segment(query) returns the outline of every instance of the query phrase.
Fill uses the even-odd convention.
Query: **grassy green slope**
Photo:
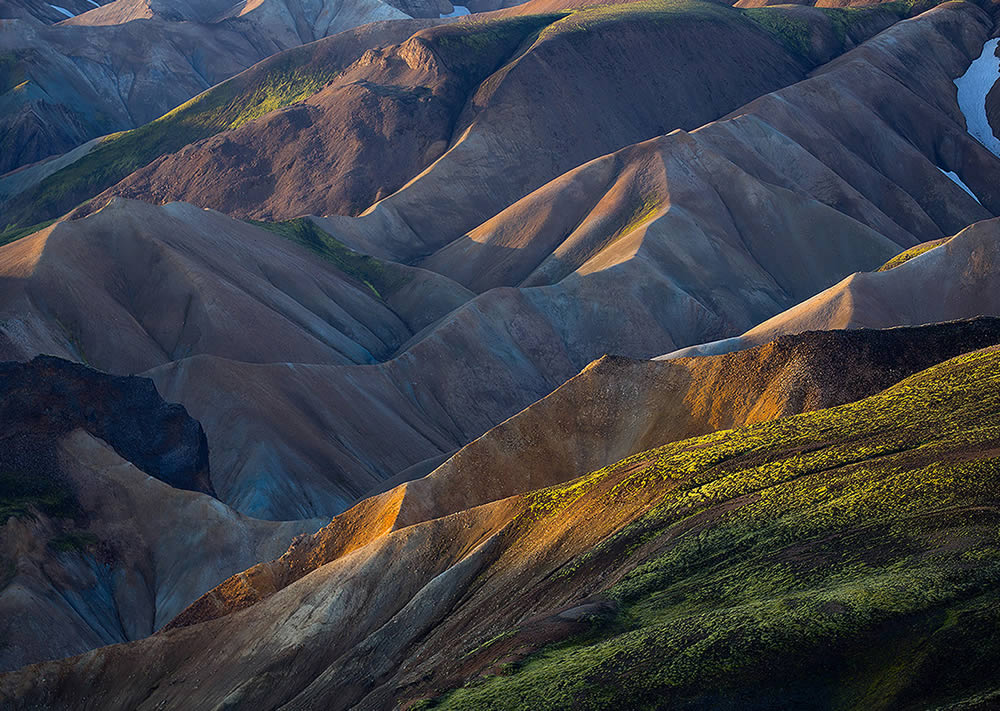
[[[210,89],[162,117],[139,128],[113,135],[83,158],[55,173],[13,201],[6,211],[0,244],[24,234],[27,226],[62,214],[165,154],[176,151],[189,144],[228,129],[236,128],[266,113],[305,99],[317,92],[343,68],[316,61],[315,53],[307,46],[290,50]]]
[[[567,586],[601,578],[617,568],[629,571],[603,592],[620,606],[617,618],[595,622],[591,633],[544,649],[498,675],[481,678],[423,705],[449,709],[680,708],[803,708],[860,709],[953,707],[979,709],[1000,685],[995,670],[1000,662],[1000,419],[1000,351],[971,354],[916,375],[878,396],[849,405],[676,443],[637,456],[566,486],[536,492],[528,517],[545,519],[584,505],[589,492],[628,463],[650,460],[615,484],[609,499],[647,494],[651,487],[671,490],[652,510],[556,574]]]
[[[939,239],[919,244],[900,253],[880,267],[877,271],[887,271],[899,266],[949,241],[950,237]]]

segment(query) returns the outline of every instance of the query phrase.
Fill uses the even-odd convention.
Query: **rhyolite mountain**
[[[213,708],[564,708],[570,705],[645,708],[825,708],[834,692],[851,708],[944,705],[969,708],[995,695],[997,605],[996,420],[999,351],[990,348],[933,366],[870,399],[664,445],[567,483],[514,496],[400,529],[319,567],[265,599],[224,617],[0,676],[0,690],[13,708],[133,709],[190,706]]]
[[[0,351],[10,447],[0,550],[0,690],[3,708],[988,708],[997,698],[997,372],[997,250],[1000,222],[996,7],[968,2],[821,7],[663,0],[610,4],[541,0],[452,21],[450,4],[211,3],[120,0],[56,24],[22,14],[1,26],[15,53],[0,63],[12,171],[0,177]],[[71,113],[106,100],[132,117],[103,130]],[[52,91],[81,70],[100,100]],[[103,51],[114,67],[96,83],[80,54]]]
[[[404,12],[379,0],[328,0],[324,2],[269,0],[251,3],[135,3],[119,0],[49,26],[30,16],[0,20],[0,174],[62,154],[95,139],[146,124],[198,94],[271,55],[369,22],[407,18]],[[379,46],[377,25],[365,34],[372,46]]]
[[[223,500],[249,515],[278,519],[337,514],[385,480],[428,472],[453,452],[555,388],[605,352],[643,358],[741,333],[858,271],[872,270],[910,246],[949,235],[994,213],[999,159],[967,132],[954,83],[981,53],[992,26],[985,11],[969,3],[949,3],[899,23],[803,76],[809,64],[750,14],[697,4],[573,11],[562,19],[525,14],[400,33],[399,44],[387,52],[370,51],[316,96],[170,154],[140,174],[188,161],[219,140],[241,155],[240,176],[263,164],[249,153],[288,148],[286,179],[297,180],[297,165],[337,158],[350,176],[387,176],[405,163],[404,154],[378,149],[408,140],[400,125],[362,141],[313,101],[327,95],[377,102],[376,116],[416,117],[401,110],[413,98],[433,114],[454,97],[490,61],[500,67],[481,84],[490,89],[454,144],[406,184],[358,217],[339,215],[252,227],[212,210],[124,201],[137,174],[71,218],[0,249],[4,275],[0,347],[9,359],[51,353],[119,373],[148,372],[168,399],[184,404],[207,430],[215,489]],[[684,57],[692,25],[733,33],[763,51],[734,67],[716,66],[720,82],[735,75],[727,91],[766,91],[775,62],[788,67],[788,85],[741,106],[715,105],[718,118],[687,132],[649,124],[647,131],[670,131],[585,162],[503,207],[532,186],[523,171],[557,170],[536,151],[515,160],[525,168],[493,170],[489,167],[521,150],[511,136],[535,73],[524,68],[540,52],[555,72],[555,56],[593,53],[583,70],[596,83],[611,81],[616,64],[595,59],[638,32],[679,44],[671,57]],[[689,92],[705,92],[697,102],[662,103],[648,94],[609,92],[614,117],[637,101],[679,112],[704,111],[703,122],[719,97],[699,81]],[[310,52],[346,46],[353,32],[292,51],[308,68]],[[298,144],[303,131],[322,141],[355,140],[365,153]],[[861,21],[893,22],[890,10],[852,10]],[[212,183],[228,190],[225,160],[208,164]],[[102,147],[69,167],[94,176]],[[967,303],[942,316],[950,319],[995,312]],[[269,78],[274,58],[229,83]],[[840,16],[806,8],[808,29]],[[608,141],[631,139],[618,130],[587,133]],[[106,339],[105,321],[121,324],[119,339]],[[538,112],[525,114],[525,127],[547,125]],[[977,199],[942,172],[945,168],[960,175]],[[569,31],[588,19],[602,31]],[[460,75],[446,62],[470,56]],[[654,92],[667,86],[651,82],[630,91]],[[160,128],[168,134],[181,126],[167,117]],[[248,154],[231,137],[246,133]],[[428,75],[441,81],[417,90]],[[481,189],[502,202],[491,206]],[[625,42],[635,53],[647,44]]]

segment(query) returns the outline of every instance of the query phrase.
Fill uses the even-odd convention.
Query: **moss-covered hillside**
[[[612,605],[593,617],[590,631],[519,659],[522,629],[502,630],[465,653],[478,660],[464,687],[420,701],[419,706],[450,709],[683,708],[714,709],[815,708],[848,709],[925,708],[989,708],[1000,699],[1000,591],[1000,488],[1000,351],[963,356],[910,378],[882,394],[857,403],[677,443],[642,454],[565,486],[535,493],[523,517],[528,532],[637,497],[655,502],[648,512],[553,574],[549,588],[593,586]]]

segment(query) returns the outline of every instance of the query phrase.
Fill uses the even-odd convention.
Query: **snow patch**
[[[101,7],[99,3],[98,3],[94,0],[88,0],[88,2],[97,8]]]
[[[454,5],[452,13],[446,14],[441,14],[440,17],[445,18],[457,17],[471,14],[469,10],[466,6]]]
[[[66,9],[62,7],[54,5],[49,2],[49,6],[65,15],[70,18],[76,17],[73,13]]]
[[[978,198],[966,184],[961,179],[955,172],[945,170],[939,167],[939,170],[972,197],[976,200],[977,203],[982,204]]]
[[[965,117],[968,132],[996,156],[1000,157],[1000,141],[994,135],[986,114],[986,96],[1000,77],[1000,59],[995,54],[1000,38],[986,41],[980,56],[972,62],[965,74],[954,80],[957,90],[958,104]]]

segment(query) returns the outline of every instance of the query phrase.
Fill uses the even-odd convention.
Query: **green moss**
[[[247,220],[248,223],[275,233],[311,250],[331,262],[344,273],[366,285],[377,298],[400,286],[402,279],[387,263],[373,257],[355,252],[305,218],[279,222],[268,222]]]
[[[239,76],[217,85],[155,121],[133,130],[112,135],[84,157],[43,180],[40,184],[15,200],[7,211],[5,232],[0,233],[0,244],[25,235],[24,225],[60,215],[111,186],[160,157],[197,141],[240,126],[271,111],[303,100],[316,93],[337,75],[341,67],[318,65],[312,62],[308,47],[283,54],[270,63],[260,77],[247,88],[245,78]]]
[[[0,233],[0,246],[4,245],[35,233],[50,226],[56,222],[56,218],[24,228],[11,228],[8,230]]]
[[[85,531],[70,531],[61,533],[50,540],[48,545],[57,552],[72,553],[84,552],[89,548],[97,544],[100,540],[94,535]]]
[[[12,517],[21,518],[30,517],[33,509],[50,516],[60,518],[72,518],[78,516],[80,512],[79,505],[70,484],[57,477],[33,476],[18,472],[6,471],[0,473],[0,526]]]
[[[488,649],[498,643],[515,635],[518,630],[516,629],[507,630],[491,638],[485,642],[475,647],[464,654],[463,657],[467,657],[472,656]]]
[[[777,39],[792,53],[804,57],[810,56],[812,52],[812,26],[804,20],[791,18],[782,8],[763,7],[761,8],[750,8],[743,10],[744,14]]]
[[[813,63],[824,59],[816,56],[813,46],[814,33],[819,29],[805,15],[787,7],[772,6],[742,9],[744,15],[778,40],[791,53]],[[885,16],[890,20],[904,18],[913,14],[917,5],[911,0],[901,0],[897,2],[885,3],[862,7],[836,8],[817,8],[829,21],[842,51],[868,38],[870,31],[864,32],[865,24],[874,17]],[[921,3],[921,11],[936,4],[936,0],[928,0]]]
[[[608,24],[624,21],[635,21],[645,23],[671,22],[680,19],[697,19],[718,22],[739,22],[743,20],[741,13],[722,5],[694,0],[642,0],[623,4],[593,6],[571,12],[567,17],[554,23],[541,33],[542,41],[566,33],[599,31]]]
[[[530,495],[526,521],[585,505],[599,490],[603,506],[654,496],[649,512],[577,559],[563,575],[563,585],[622,567],[625,572],[604,594],[620,603],[624,624],[542,649],[507,676],[494,676],[439,698],[436,708],[516,709],[605,708],[738,708],[752,700],[756,708],[814,707],[816,699],[829,699],[823,708],[880,709],[956,701],[982,693],[1000,656],[1000,521],[995,505],[1000,473],[996,444],[1000,439],[1000,352],[970,354],[910,378],[880,395],[857,403],[672,444],[636,456],[570,484]]]
[[[942,239],[922,243],[900,253],[881,266],[877,271],[887,271],[899,266],[947,242],[950,238]]]
[[[478,63],[479,55],[499,53],[505,60],[510,52],[524,41],[535,36],[546,27],[568,15],[567,12],[489,19],[473,18],[448,25],[437,29],[429,36],[431,44],[449,67]]]

